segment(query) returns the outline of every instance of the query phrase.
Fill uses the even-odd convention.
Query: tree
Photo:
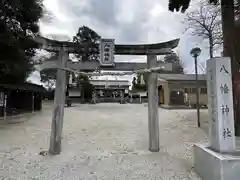
[[[210,58],[212,58],[214,53],[214,49],[221,44],[222,44],[222,40],[221,19],[221,14],[220,7],[218,6],[216,7],[205,2],[202,1],[198,4],[200,5],[198,9],[192,12],[186,14],[187,17],[186,20],[188,22],[188,26],[187,30],[193,30],[191,35],[202,37],[203,40],[207,39],[209,43],[209,54]]]
[[[42,84],[43,82],[49,91],[50,90],[54,89],[56,83],[56,79],[57,69],[44,69],[40,71],[41,80]]]
[[[173,65],[173,72],[175,73],[182,74],[184,73],[184,69],[183,64],[180,59],[178,55],[173,51],[169,54],[165,55],[164,60],[165,63],[172,63]]]
[[[146,73],[144,74],[139,74],[141,73],[137,74],[137,77],[133,77],[132,86],[132,92],[139,91],[146,91],[147,89],[147,81],[146,77],[147,79],[147,75]],[[142,85],[142,81],[143,79],[144,83]]]
[[[81,44],[88,44],[88,46],[84,48],[84,53],[79,54],[81,53],[74,55],[81,61],[94,61],[99,60],[99,51],[90,51],[89,48],[94,48],[98,50],[99,48],[100,39],[101,37],[93,30],[86,26],[80,26],[78,30],[76,36],[73,37],[73,42]],[[88,96],[90,88],[92,91],[92,87],[90,85],[88,76],[80,75],[79,75],[77,79],[78,79],[78,86],[82,85],[82,97],[84,101],[84,97],[89,98]],[[90,71],[86,71],[84,72],[88,72]]]
[[[33,65],[32,58],[35,53],[35,48],[38,46],[28,38],[30,34],[37,34],[39,31],[38,24],[38,20],[42,17],[43,13],[43,6],[41,0],[3,0],[0,3],[0,52],[1,56],[0,63],[0,83],[20,83],[24,82],[33,69],[34,63]]]
[[[204,62],[198,62],[198,65],[197,63],[199,70],[200,68],[201,73],[206,74],[206,63]]]
[[[240,0],[221,0],[221,4],[219,0],[209,0],[206,2],[212,3],[216,5],[217,9],[220,3],[221,9],[222,21],[223,41],[223,55],[229,57],[231,57],[232,61],[232,69],[233,73],[238,72],[239,66],[238,68],[239,64],[236,55],[238,51],[236,39],[233,37],[236,35],[235,28],[235,12],[239,12],[240,2]],[[171,11],[178,10],[176,11],[182,10],[180,11],[184,12],[188,9],[190,2],[190,0],[169,0],[169,10]],[[234,7],[234,4],[238,5]]]
[[[92,92],[93,88],[92,84],[90,84],[89,77],[85,75],[79,74],[78,73],[77,80],[77,87],[80,88],[81,86],[81,91],[82,99],[83,103],[85,100],[90,100],[92,96]]]
[[[95,60],[99,60],[99,52],[97,51],[89,51],[89,48],[94,48],[98,50],[99,48],[99,42],[101,37],[93,30],[86,26],[80,26],[77,33],[73,38],[73,42],[81,44],[89,44],[89,46],[84,48],[84,53],[80,54],[76,54],[76,57],[80,60],[84,61]]]
[[[240,53],[238,53],[238,45],[236,37],[237,34],[235,24],[235,12],[239,12],[239,8],[240,0],[221,0],[221,4],[220,2],[221,8],[222,21],[223,43],[223,55],[231,58],[232,79],[233,78],[234,79],[235,74],[239,72],[239,63]],[[190,3],[190,0],[169,0],[169,10],[172,11],[176,10],[178,11],[181,9],[183,13],[188,7]],[[234,111],[235,117],[234,115],[235,122],[236,134],[240,136],[240,121],[236,120],[238,119],[237,115],[240,111],[239,106],[238,108],[234,102]],[[210,3],[215,3],[213,4],[218,5],[220,1],[218,0],[209,0]],[[237,8],[234,8],[234,3],[237,2],[238,6]],[[235,92],[233,89],[233,97],[236,98]],[[234,88],[234,84],[233,82],[233,86]]]
[[[138,79],[135,77],[133,77],[132,84],[133,89],[135,86],[136,88],[136,84],[139,83]]]

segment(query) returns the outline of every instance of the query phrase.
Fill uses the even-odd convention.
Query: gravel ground
[[[62,146],[62,154],[55,156],[40,156],[39,151],[48,150],[52,112],[51,105],[44,106],[44,110],[40,113],[31,117],[23,123],[4,125],[0,126],[0,179],[25,180],[78,180],[82,179],[87,180],[104,179],[115,180],[183,180],[201,180],[194,172],[193,166],[192,145],[197,142],[201,142],[206,141],[206,135],[203,130],[196,128],[196,110],[169,110],[159,109],[160,135],[160,152],[156,153],[152,153],[148,151],[148,138],[147,107],[142,104],[128,104],[124,105],[118,104],[99,104],[95,105],[77,105],[73,107],[65,109],[65,113]]]

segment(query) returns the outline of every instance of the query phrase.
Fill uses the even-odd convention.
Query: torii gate
[[[69,53],[82,53],[87,50],[91,52],[97,52],[97,48],[92,48],[90,44],[78,44],[70,42],[52,40],[39,36],[34,38],[35,41],[42,45],[42,48],[48,51],[58,52],[58,61],[53,61],[43,64],[42,68],[57,68],[57,76],[54,101],[54,106],[52,122],[52,127],[49,152],[52,155],[60,154],[61,150],[61,138],[63,124],[64,108],[65,101],[66,79],[66,69],[89,70],[94,70],[96,69],[118,71],[116,70],[127,71],[132,71],[144,68],[162,67],[162,71],[167,72],[172,72],[172,64],[157,63],[157,55],[165,55],[170,53],[173,48],[177,47],[179,39],[174,40],[162,43],[135,45],[115,45],[114,40],[108,39],[102,39],[100,43],[100,62],[88,61],[90,62],[69,62],[68,59]],[[159,152],[159,133],[158,106],[157,77],[157,72],[148,72],[148,109],[149,143],[149,150],[152,152]],[[147,55],[147,63],[122,63],[114,62],[114,54],[119,55]],[[107,43],[112,51],[108,60],[105,59],[101,50]]]

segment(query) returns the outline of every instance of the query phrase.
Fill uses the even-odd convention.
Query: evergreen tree
[[[99,60],[100,56],[99,55],[99,42],[101,37],[93,30],[86,26],[80,26],[78,30],[76,36],[73,37],[73,42],[81,44],[87,44],[89,45],[84,48],[84,52],[80,54],[76,54],[76,57],[81,61],[95,61]],[[89,76],[79,75],[77,79],[78,79],[78,81],[77,85],[80,86],[81,84],[82,88],[82,98],[84,102],[84,99],[89,99],[93,88],[89,82]],[[91,51],[90,49],[95,49],[95,51]],[[88,72],[90,71],[86,71],[84,72]]]
[[[89,46],[86,46],[84,50],[84,53],[80,54],[76,54],[76,57],[83,61],[95,60],[99,60],[99,50],[98,52],[99,46],[99,41],[101,37],[93,30],[86,26],[80,26],[77,33],[73,38],[73,42],[81,44],[89,44]],[[90,51],[89,48],[94,48],[97,50],[95,51]]]
[[[41,82],[45,84],[48,90],[52,90],[54,87],[56,83],[56,81],[57,69],[44,69],[40,71],[41,81]]]
[[[182,63],[181,60],[180,60],[178,55],[173,51],[172,52],[172,53],[165,56],[164,58],[164,62],[167,63],[172,63],[173,65],[173,72],[179,74],[183,74],[184,72],[184,68]]]
[[[20,83],[24,82],[33,69],[33,65],[32,58],[35,53],[36,44],[29,40],[29,35],[39,33],[38,20],[42,17],[43,11],[43,6],[41,0],[2,0],[0,3],[0,52],[1,56],[0,61],[0,83]]]

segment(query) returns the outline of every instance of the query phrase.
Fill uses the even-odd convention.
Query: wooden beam
[[[177,47],[179,42],[179,39],[175,39],[170,41],[158,43],[152,44],[141,44],[123,45],[125,44],[121,45],[116,44],[115,47],[115,54],[118,55],[146,55],[150,53],[150,52],[153,53],[153,51],[155,55],[162,55],[170,53],[172,49]]]
[[[170,53],[172,49],[178,46],[179,40],[180,39],[175,39],[170,41],[152,44],[134,44],[130,45],[122,44],[116,44],[115,47],[115,52],[113,52],[117,55],[144,55],[149,54],[149,51],[155,51],[156,56],[157,55],[162,55]],[[54,52],[59,51],[59,47],[65,47],[65,51],[69,52],[70,53],[76,53],[80,54],[86,52],[86,47],[88,51],[92,52],[90,51],[99,52],[98,48],[94,48],[91,43],[80,44],[72,43],[74,42],[63,41],[59,41],[53,40],[39,36],[35,37],[34,36],[34,41],[40,44],[43,49]]]
[[[111,71],[131,71],[140,69],[144,69],[148,67],[147,64],[148,63],[136,63],[120,62],[116,62],[114,67],[100,67],[100,66],[99,62],[95,61],[81,62],[74,62],[68,61],[67,66],[67,68],[69,68],[77,70],[92,70],[97,69]],[[38,65],[38,69],[40,70],[50,68],[55,68],[59,67],[59,66],[56,60],[55,61],[51,60],[52,61],[46,61],[44,62],[40,65]],[[172,71],[172,63],[166,63],[158,62],[156,66],[157,67],[161,67],[162,65],[164,73],[165,72],[169,72]]]
[[[129,48],[130,49],[125,48],[127,49],[115,49],[115,54],[118,55],[145,55],[147,54],[149,50],[145,49],[137,49],[131,48],[133,49]],[[163,49],[158,49],[152,50],[150,51],[154,51],[156,55],[163,55],[170,54],[172,52],[172,48],[161,48]]]

